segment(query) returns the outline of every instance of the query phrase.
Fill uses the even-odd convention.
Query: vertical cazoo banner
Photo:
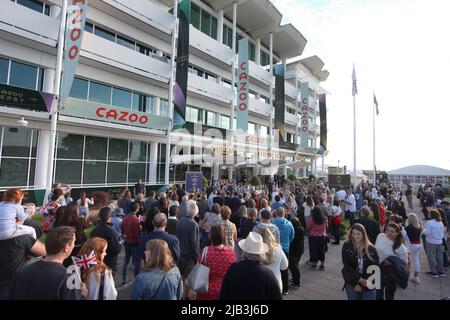
[[[285,134],[285,65],[279,64],[274,67],[275,83],[275,128],[279,130],[279,143],[283,143]]]
[[[249,77],[249,44],[248,37],[239,41],[239,55],[238,78],[237,95],[236,129],[245,135],[248,131],[248,127],[249,91],[250,80]]]
[[[185,0],[180,3],[180,9],[178,14],[179,20],[178,42],[177,51],[176,74],[176,81],[174,91],[174,111],[173,120],[174,130],[181,127],[185,124],[187,96],[188,77],[189,57],[189,33],[190,23],[189,25],[190,17],[190,0]]]
[[[70,92],[74,80],[76,67],[78,63],[80,55],[82,41],[86,19],[86,15],[88,6],[88,0],[70,0],[67,10],[67,18],[65,40],[64,71],[63,73],[60,91],[60,97],[59,101],[60,105],[64,104]]]
[[[320,94],[319,97],[320,118],[320,146],[321,150],[326,151],[327,149],[327,120],[326,99],[326,94]]]
[[[309,101],[309,88],[308,83],[301,83],[300,87],[301,101],[301,119],[300,134],[301,140],[300,144],[301,150],[302,150],[307,147],[308,147],[308,141],[309,119],[308,115]]]

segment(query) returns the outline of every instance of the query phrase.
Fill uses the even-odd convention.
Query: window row
[[[17,61],[0,58],[0,83],[23,88],[33,90],[43,91],[44,69],[29,64],[25,64]]]
[[[214,39],[217,39],[218,23],[217,19],[213,16],[204,10],[193,3],[191,3],[190,23],[197,29]]]
[[[11,1],[43,14],[49,16],[50,16],[50,5],[37,0],[11,0]]]
[[[92,101],[124,108],[128,108],[136,111],[149,113],[153,113],[153,103],[154,97],[149,95],[142,94],[93,81],[75,77],[70,93],[70,97]],[[168,114],[168,101],[165,99],[160,99],[160,115],[167,116]]]

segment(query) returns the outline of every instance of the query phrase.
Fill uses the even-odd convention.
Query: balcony
[[[228,104],[232,102],[233,93],[232,89],[227,88],[211,80],[203,78],[189,72],[188,77],[188,89],[189,91],[203,96],[215,100]]]
[[[209,56],[219,60],[229,66],[231,66],[233,59],[233,50],[227,46],[210,37],[197,29],[190,24],[190,46],[196,49]]]
[[[271,109],[270,105],[265,103],[260,100],[252,98],[250,98],[250,112],[253,112],[259,115],[261,115],[265,117],[270,117],[271,113]]]
[[[270,82],[272,76],[270,72],[266,70],[262,67],[257,65],[254,61],[248,61],[250,62],[249,67],[249,73],[251,78],[258,81],[264,85],[269,86]]]
[[[90,4],[93,6],[106,13],[116,17],[126,22],[133,22],[129,20],[129,16],[164,33],[170,35],[175,25],[175,19],[173,15],[159,7],[150,1],[148,0],[93,0]]]
[[[289,97],[295,100],[298,96],[298,92],[294,85],[293,85],[290,83],[285,81],[285,94]]]
[[[56,47],[58,38],[59,28],[59,20],[45,15],[11,1],[2,1],[2,4],[0,12],[0,33],[6,32],[8,39],[18,43],[23,43],[23,38],[46,45],[47,46]],[[18,40],[17,37],[21,37]]]
[[[300,120],[299,117],[293,114],[286,112],[285,113],[285,119],[286,123],[291,125],[296,126]]]
[[[85,32],[83,38],[82,44],[81,57],[104,64],[154,80],[166,83],[168,83],[170,78],[171,70],[170,64],[154,58],[145,55],[133,50],[120,45],[87,32]]]

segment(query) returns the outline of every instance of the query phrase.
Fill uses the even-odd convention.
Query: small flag
[[[375,95],[375,92],[374,94],[374,104],[376,108],[376,115],[378,116],[379,114],[378,103],[377,99]]]
[[[353,65],[352,82],[352,95],[354,96],[358,94],[357,85],[357,81],[355,69],[354,65]]]
[[[87,269],[93,266],[93,265],[97,265],[96,256],[93,250],[88,254],[84,254],[80,256],[73,256],[72,259],[75,265],[79,267],[81,268],[79,269]]]

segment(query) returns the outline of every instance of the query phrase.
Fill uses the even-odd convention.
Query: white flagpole
[[[48,167],[46,183],[46,191],[44,200],[44,204],[46,202],[48,195],[51,192],[52,186],[54,163],[54,158],[56,139],[57,122],[58,112],[58,105],[61,83],[61,77],[63,58],[64,41],[66,24],[67,4],[68,0],[63,0],[61,10],[61,14],[60,27],[58,41],[57,54],[55,76],[53,92],[55,95],[52,105],[51,110],[51,120],[50,141],[50,145],[48,159]]]
[[[357,168],[356,161],[356,95],[353,95],[353,116],[354,124],[353,131],[354,149],[354,170],[353,174],[354,188],[356,189],[357,182],[356,178],[357,174],[356,172]]]
[[[376,108],[375,104],[375,100],[374,98],[373,105],[373,185],[376,186],[376,126],[375,115],[376,117],[376,112],[375,108]]]

